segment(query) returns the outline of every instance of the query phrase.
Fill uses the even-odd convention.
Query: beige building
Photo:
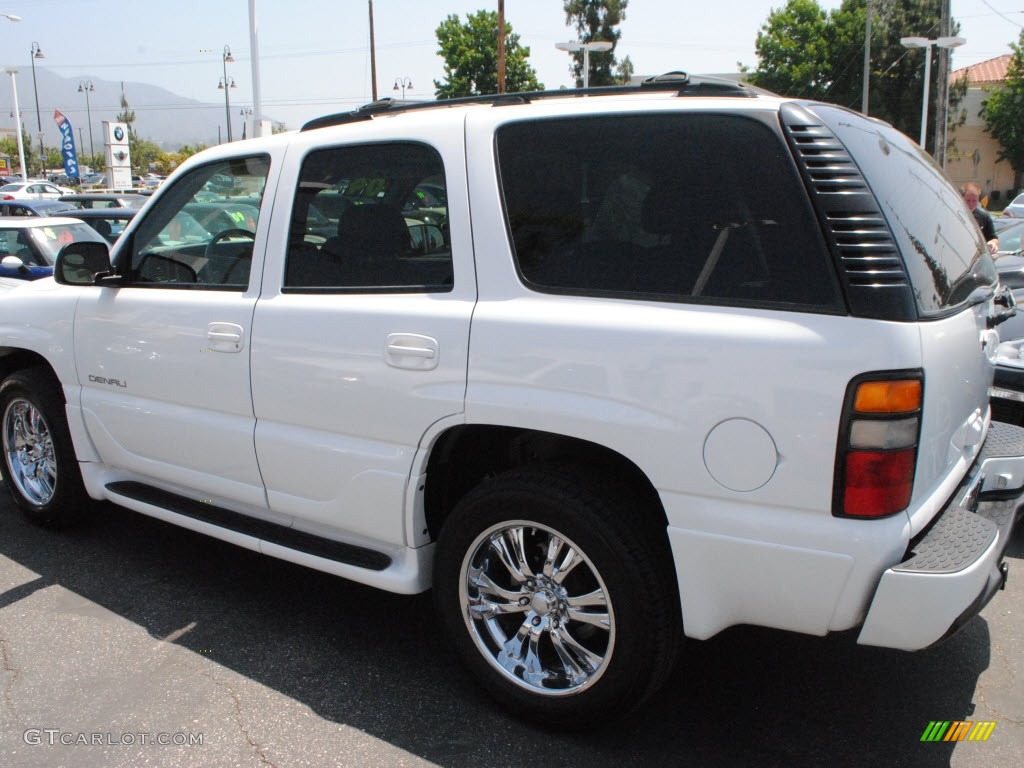
[[[947,153],[946,172],[956,186],[968,181],[976,181],[981,187],[983,196],[989,196],[989,207],[1000,209],[1015,195],[1013,168],[1005,161],[998,160],[999,143],[986,131],[984,119],[979,116],[983,101],[988,97],[988,92],[1002,84],[1006,77],[1010,55],[1004,55],[952,72],[951,84],[967,78],[968,82],[967,93],[959,108],[966,113],[966,122],[950,133],[954,148]]]

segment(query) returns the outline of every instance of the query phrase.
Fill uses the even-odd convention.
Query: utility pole
[[[937,103],[934,131],[934,156],[940,167],[945,168],[946,160],[946,152],[949,115],[949,80],[950,68],[949,63],[952,52],[947,48],[939,48],[936,89]],[[942,0],[939,37],[949,37],[951,33],[951,0]]]
[[[870,65],[871,27],[871,0],[866,0],[865,41],[863,72],[862,97],[862,114],[867,116],[869,111],[869,87]]]
[[[378,101],[376,69],[375,58],[374,24],[373,15],[373,4],[372,0],[368,0],[369,8],[370,53],[371,76],[372,86],[372,101]]]
[[[505,83],[505,25],[504,0],[498,0],[498,38],[497,42],[498,46],[497,73],[497,93],[502,94],[506,92]]]

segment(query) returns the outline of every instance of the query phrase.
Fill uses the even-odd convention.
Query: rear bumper
[[[924,648],[949,636],[977,614],[1005,582],[1005,568],[1002,562],[1024,493],[1024,428],[993,421],[978,459],[947,505],[910,545],[906,559],[883,572],[857,641],[862,644],[913,650]]]

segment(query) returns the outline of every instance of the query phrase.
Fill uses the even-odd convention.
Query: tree
[[[755,48],[759,61],[758,67],[748,79],[753,84],[783,95],[815,99],[827,99],[832,88],[834,78],[832,61],[833,49],[828,15],[815,0],[789,0],[783,8],[773,9],[757,34]]]
[[[137,168],[142,172],[147,172],[151,164],[159,164],[165,154],[155,142],[141,138],[136,135],[134,143],[131,148],[131,154],[133,167]]]
[[[444,81],[433,81],[436,98],[443,99],[497,92],[498,15],[496,11],[481,11],[467,15],[465,23],[460,22],[457,15],[451,14],[435,29],[440,49],[438,53],[444,59]],[[520,45],[519,36],[513,32],[511,24],[506,20],[505,27],[505,91],[512,92],[542,90],[544,85],[538,82],[535,70],[528,63],[530,49]]]
[[[839,8],[826,13],[816,0],[788,0],[784,6],[772,11],[758,33],[755,49],[759,60],[757,68],[747,77],[751,83],[786,96],[823,100],[860,110],[862,100],[865,11],[865,0],[845,0]],[[869,114],[887,121],[910,136],[919,136],[924,67],[923,51],[908,50],[898,41],[905,36],[938,36],[940,27],[939,0],[890,0],[872,5],[872,36],[869,91]],[[952,88],[950,92],[950,114],[954,114],[964,91]],[[942,95],[932,84],[930,95],[932,121]],[[929,51],[934,58],[940,55],[934,47]],[[958,33],[959,25],[953,23],[952,34]],[[932,78],[937,77],[937,67],[932,66]]]
[[[615,84],[622,85],[629,85],[634,74],[634,66],[628,54],[618,66],[615,78]]]
[[[118,122],[122,122],[127,124],[129,144],[129,154],[133,167],[140,167],[137,155],[138,150],[137,145],[138,138],[133,127],[136,117],[135,112],[130,109],[123,87],[123,82],[120,100],[120,105],[123,111],[117,115],[115,119]]]
[[[273,121],[271,129],[272,135],[286,132],[288,129],[285,123],[280,121]]]
[[[38,155],[31,144],[31,138],[27,131],[23,130],[22,136],[26,170],[27,175],[33,175],[39,172],[40,168],[38,160]],[[12,160],[12,167],[15,162],[20,162],[19,157],[18,145],[16,137],[3,137],[0,141],[0,154],[9,156]],[[19,165],[19,175],[21,169]]]
[[[998,141],[1000,146],[998,157],[1010,164],[1014,171],[1014,189],[1020,189],[1024,180],[1024,31],[1022,31],[1016,43],[1011,43],[1012,55],[1008,66],[1006,79],[1001,87],[994,90],[982,103],[981,115],[985,121],[988,132]]]
[[[624,19],[628,0],[564,0],[563,7],[566,14],[566,24],[574,27],[578,33],[580,42],[587,43],[597,41],[604,41],[613,43],[613,48],[606,52],[589,52],[590,71],[588,83],[591,87],[617,84],[622,72],[615,74],[616,59],[614,50],[622,34],[617,28]],[[583,52],[573,53],[573,63],[570,70],[575,79],[577,87],[582,87]]]

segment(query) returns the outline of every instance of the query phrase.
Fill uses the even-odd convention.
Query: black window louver
[[[893,320],[916,320],[917,313],[907,272],[888,224],[865,178],[845,147],[829,128],[802,106],[790,103],[783,106],[781,112],[782,123],[818,215],[828,244],[837,264],[851,314]]]

